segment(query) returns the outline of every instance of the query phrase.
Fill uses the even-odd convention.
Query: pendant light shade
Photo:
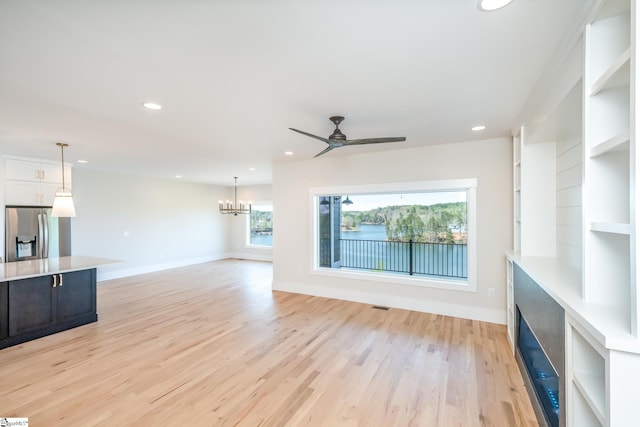
[[[65,175],[64,164],[64,147],[68,147],[68,144],[59,142],[55,144],[61,148],[62,183],[62,187],[56,191],[51,214],[52,217],[76,217],[76,213],[72,196],[71,190],[67,188],[66,189],[64,175]]]

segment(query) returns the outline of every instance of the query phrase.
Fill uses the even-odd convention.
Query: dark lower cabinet
[[[39,277],[18,280],[9,282],[9,336],[14,337],[36,330],[49,327],[55,320],[53,298],[55,297],[52,286],[52,276],[43,276]]]
[[[0,284],[0,343],[9,336],[8,314],[8,283],[2,281]]]
[[[0,326],[0,348],[6,347],[95,321],[97,320],[96,305],[96,269],[85,270],[30,278],[7,282],[0,284],[0,319],[5,319]],[[6,290],[6,303],[2,299],[3,285]],[[2,328],[6,328],[6,334],[2,336]],[[3,310],[7,311],[3,318]]]
[[[71,321],[75,318],[96,315],[96,287],[95,270],[84,270],[80,271],[62,274],[62,281],[58,284],[56,292],[56,319],[58,322]]]

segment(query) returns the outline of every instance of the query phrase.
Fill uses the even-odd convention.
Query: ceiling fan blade
[[[344,141],[344,145],[360,145],[365,144],[384,143],[397,142],[406,141],[406,137],[387,137],[383,138],[374,138],[360,139],[348,140]]]
[[[292,128],[288,128],[293,131],[322,141],[328,144],[332,143],[331,142],[329,139],[318,136],[299,130]]]
[[[339,147],[341,146],[334,145],[330,145],[330,146],[326,148],[322,151],[314,156],[314,158],[318,157],[334,149]]]

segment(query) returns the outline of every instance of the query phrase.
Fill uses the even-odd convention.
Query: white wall
[[[574,268],[581,269],[582,265],[582,172],[583,168],[582,127],[582,85],[580,81],[561,105],[565,109],[561,122],[564,126],[559,126],[556,136],[556,191],[555,195],[556,203],[556,215],[557,257],[564,260]]]
[[[73,191],[77,217],[72,219],[72,254],[104,257],[122,260],[120,264],[99,268],[99,280],[159,270],[227,257],[231,243],[230,218],[218,214],[218,200],[229,198],[230,188],[191,183],[170,179],[157,179],[87,170],[80,168],[73,168]]]
[[[296,292],[410,309],[506,324],[505,252],[510,248],[512,240],[511,213],[511,178],[512,151],[510,138],[430,146],[422,148],[395,150],[345,156],[328,156],[305,161],[274,164],[273,184],[274,218],[274,289]],[[313,275],[311,271],[312,237],[309,189],[315,187],[421,181],[464,178],[477,178],[478,268],[477,292],[464,292],[414,286],[398,285],[360,280]],[[488,297],[489,288],[495,288],[495,298]]]

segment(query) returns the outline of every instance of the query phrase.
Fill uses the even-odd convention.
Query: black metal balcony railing
[[[379,271],[383,271],[444,277],[462,279],[467,279],[467,244],[459,244],[429,243],[407,241],[358,240],[352,239],[340,239],[341,267]]]

